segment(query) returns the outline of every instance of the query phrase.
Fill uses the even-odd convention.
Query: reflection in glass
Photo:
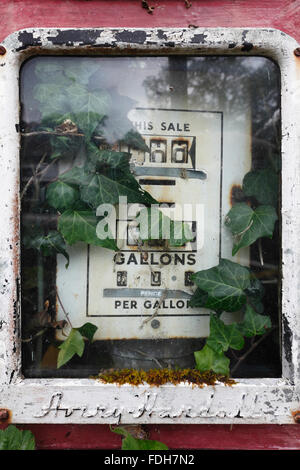
[[[22,142],[21,151],[23,372],[27,377],[84,377],[112,368],[178,368],[195,366],[194,352],[204,347],[210,310],[201,306],[189,307],[189,300],[197,287],[191,278],[194,273],[217,265],[221,257],[250,268],[252,277],[247,292],[249,304],[259,314],[270,315],[273,327],[258,345],[250,336],[241,350],[225,352],[231,360],[233,377],[280,377],[279,316],[280,269],[279,265],[280,237],[278,219],[271,237],[266,234],[232,255],[233,243],[239,244],[245,229],[230,234],[227,215],[236,204],[279,208],[280,136],[280,73],[275,63],[262,57],[178,57],[47,57],[29,59],[21,69],[21,112]],[[100,245],[95,226],[101,219],[95,212],[102,201],[118,206],[118,195],[126,195],[130,202],[149,206],[155,201],[166,204],[163,214],[169,217],[174,206],[195,201],[204,204],[204,248],[195,249],[195,239],[188,239],[180,246],[168,246],[161,240],[149,240],[147,253],[139,244],[139,228],[117,211],[117,251],[114,244]],[[81,331],[85,346],[81,352],[81,338],[75,333],[73,338],[77,354],[58,368],[57,359],[62,345],[72,329],[80,328],[85,324],[92,325]],[[234,312],[216,311],[226,324],[233,321],[242,322],[241,309]],[[257,182],[256,193],[243,186],[243,178],[248,172]],[[194,214],[184,217],[189,227],[195,227]]]

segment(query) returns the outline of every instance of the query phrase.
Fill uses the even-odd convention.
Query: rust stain
[[[300,424],[300,410],[295,410],[297,411],[292,411],[291,413],[296,424]]]
[[[235,203],[240,202],[244,199],[243,198],[242,186],[238,184],[233,184],[230,189],[229,196],[230,207],[231,205],[232,207]]]
[[[294,52],[294,53],[296,57],[300,57],[300,47],[299,47],[295,49]]]
[[[12,416],[12,412],[8,409],[1,408],[0,411],[0,422],[1,424],[5,423],[7,424],[11,423]]]
[[[19,203],[19,176],[16,180],[14,195],[14,198],[12,202],[12,214],[11,221],[13,229],[12,234],[12,238],[11,243],[13,248],[12,253],[12,257],[13,279],[12,278],[13,285],[11,301],[12,310],[11,314],[12,322],[10,323],[9,334],[13,340],[11,344],[14,353],[16,353],[15,367],[17,367],[17,359],[20,346],[19,342],[17,341],[19,326],[18,316],[18,312],[19,304],[18,306],[19,284],[19,268],[20,264],[19,255],[20,244],[19,227],[20,201]]]
[[[62,56],[74,56],[74,53],[79,56],[83,56],[87,54],[98,56],[102,54],[107,55],[108,51],[110,56],[118,56],[123,55],[140,56],[142,50],[134,44],[130,46],[121,47],[117,44],[112,43],[108,45],[91,45],[67,47],[61,47],[57,50],[45,47],[37,46],[28,46],[22,53],[22,60],[35,56],[41,55]],[[148,56],[158,56],[167,54],[170,55],[174,55],[181,50],[180,46],[170,47],[167,46],[160,49],[143,49],[143,55]]]
[[[299,78],[300,72],[300,47],[296,49],[296,51],[299,51],[299,55],[295,53],[295,51],[294,52],[294,59],[296,67],[296,70],[297,78]]]

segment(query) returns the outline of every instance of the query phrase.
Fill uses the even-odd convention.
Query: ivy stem
[[[251,346],[239,359],[238,361],[233,368],[232,367],[231,374],[232,374],[236,371],[242,362],[243,361],[245,360],[247,356],[251,354],[256,347],[263,341],[264,341],[267,336],[272,332],[273,332],[276,327],[275,327],[273,328],[272,328],[268,331],[262,336],[254,343]]]
[[[42,157],[37,166],[33,174],[29,179],[26,184],[21,193],[20,197],[21,201],[22,199],[26,193],[29,187],[34,180],[37,175],[38,175],[38,171],[41,165],[44,161],[47,155],[45,152]]]
[[[69,318],[69,316],[64,307],[61,300],[57,290],[56,288],[56,292],[57,298],[61,307],[66,318],[71,328],[73,328],[72,324]]]
[[[22,138],[23,137],[32,137],[42,135],[56,136],[69,137],[84,137],[87,135],[83,133],[74,132],[70,132],[52,131],[32,131],[34,132],[29,132],[21,133]],[[103,141],[105,140],[103,137],[99,136],[93,136],[94,139]]]
[[[146,357],[146,358],[151,360],[152,361],[156,362],[156,363],[160,368],[164,368],[163,367],[160,363],[156,357],[152,356],[150,356],[142,351],[138,349],[134,349],[133,351],[138,353]]]
[[[259,257],[260,259],[261,266],[264,266],[264,262],[263,255],[262,246],[261,237],[258,242]]]

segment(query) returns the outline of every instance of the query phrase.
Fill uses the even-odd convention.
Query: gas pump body
[[[122,28],[121,37],[126,38],[131,35],[129,28],[157,27],[190,28],[200,27],[206,28],[199,33],[197,47],[202,52],[207,28],[217,28],[225,24],[228,29],[244,27],[244,32],[238,37],[230,37],[226,44],[229,53],[236,47],[239,54],[252,54],[256,42],[248,34],[250,28],[262,28],[267,29],[276,28],[299,40],[299,25],[297,19],[298,1],[291,5],[289,1],[263,2],[259,0],[249,3],[224,2],[225,8],[217,8],[209,2],[194,3],[192,8],[187,9],[177,1],[161,2],[159,14],[150,14],[128,1],[106,2],[103,9],[103,2],[94,4],[92,18],[85,2],[78,2],[72,6],[52,0],[39,5],[33,0],[23,0],[23,10],[16,2],[7,12],[6,5],[1,5],[3,21],[0,30],[1,40],[15,31],[30,27],[36,28],[41,26],[62,28],[109,27]],[[76,424],[70,424],[70,416],[74,417],[74,409],[83,399],[74,382],[64,391],[67,402],[56,408],[56,418],[51,419],[55,426],[46,424],[49,417],[44,400],[45,390],[57,393],[59,385],[39,383],[21,384],[22,391],[16,391],[14,377],[19,377],[21,360],[12,358],[20,346],[13,338],[18,328],[17,314],[13,312],[12,304],[17,302],[15,283],[18,269],[17,265],[18,251],[15,234],[12,229],[3,239],[3,249],[10,253],[8,241],[13,247],[14,258],[9,261],[12,267],[6,271],[6,277],[13,287],[9,291],[9,300],[5,301],[3,311],[7,312],[14,320],[5,317],[9,330],[10,337],[0,349],[8,357],[9,363],[3,374],[3,405],[12,411],[13,422],[31,430],[35,433],[39,448],[105,448],[115,449],[120,447],[119,437],[111,433],[105,424],[88,424],[94,422],[92,417],[75,420]],[[240,388],[244,397],[242,401],[249,412],[246,419],[247,424],[231,426],[235,415],[229,413],[227,424],[220,424],[220,396],[215,408],[211,407],[215,422],[214,426],[203,424],[188,425],[193,418],[186,418],[186,424],[174,424],[174,419],[160,421],[165,424],[148,425],[151,438],[162,440],[172,448],[255,449],[264,448],[299,449],[298,426],[294,425],[293,414],[297,409],[297,399],[284,403],[285,425],[267,424],[253,404],[259,402],[259,396],[265,396],[264,385],[259,389],[255,401],[249,392],[251,385],[244,386],[241,382]],[[43,40],[36,30],[23,33],[22,40],[15,48],[30,53],[31,48],[40,47]],[[91,36],[82,36],[79,41],[63,42],[64,32],[60,36],[49,32],[43,36],[56,36],[56,44],[65,49],[75,45],[79,47],[89,42]],[[284,121],[289,130],[292,119],[289,115],[294,108],[287,95],[283,91]],[[294,48],[290,47],[285,52],[286,64],[295,63],[295,68],[299,69],[298,56],[292,53],[298,44],[294,40]],[[275,412],[275,422],[281,411],[281,406],[287,395],[293,396],[293,390],[282,383],[281,400]],[[288,288],[295,290],[291,275],[286,277],[284,304],[295,298]],[[287,179],[291,184],[285,182],[283,188],[285,194],[290,191],[296,166],[289,172],[285,164],[284,171],[288,173]],[[4,193],[6,185],[15,188],[14,178],[4,181],[2,190],[5,196],[5,203],[11,203],[9,192]],[[297,245],[297,239],[284,235],[284,247],[287,251]],[[291,318],[288,314],[284,332],[291,338],[291,331],[297,331],[296,327],[291,329]],[[288,85],[291,77],[286,71],[283,59],[281,63],[284,83]],[[270,46],[263,45],[259,52],[263,55],[269,54],[278,59],[276,53],[270,53]],[[284,359],[284,370],[292,369],[293,353],[288,360]],[[283,141],[284,150],[293,153],[284,132]],[[32,410],[28,403],[36,400],[42,408]],[[4,43],[7,50],[14,40],[10,39]],[[6,377],[10,377],[10,389],[6,388]],[[14,202],[14,215],[18,213],[18,205]],[[29,397],[25,408],[22,401],[25,396]],[[173,391],[169,390],[169,400],[173,400]],[[1,65],[8,59],[1,55]],[[10,122],[17,123],[17,113]],[[85,252],[81,267],[88,257]],[[139,176],[149,180],[149,174]],[[158,142],[153,142],[153,149],[157,148]],[[182,136],[175,135],[177,143]],[[2,170],[6,175],[6,162]],[[184,154],[180,143],[179,153]],[[267,32],[260,31],[261,38]],[[289,267],[295,265],[290,259]],[[220,46],[225,51],[225,43]],[[45,7],[48,15],[45,20]],[[240,408],[237,412],[240,421]],[[60,416],[67,411],[65,418]],[[16,85],[13,92],[18,93]],[[175,46],[170,44],[169,51]],[[13,73],[10,80],[14,83]],[[213,404],[208,399],[209,407]],[[243,172],[238,171],[237,177]],[[12,165],[14,173],[16,167]]]

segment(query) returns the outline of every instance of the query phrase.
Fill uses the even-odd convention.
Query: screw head
[[[300,424],[300,413],[299,411],[296,411],[292,412],[292,414],[294,421],[296,424]]]
[[[156,319],[154,319],[151,323],[152,328],[155,329],[159,328],[160,326],[160,322]]]
[[[8,410],[4,409],[0,409],[0,421],[4,421],[8,419],[9,415],[9,414]]]
[[[299,47],[295,49],[294,52],[295,56],[300,57],[300,47]]]

